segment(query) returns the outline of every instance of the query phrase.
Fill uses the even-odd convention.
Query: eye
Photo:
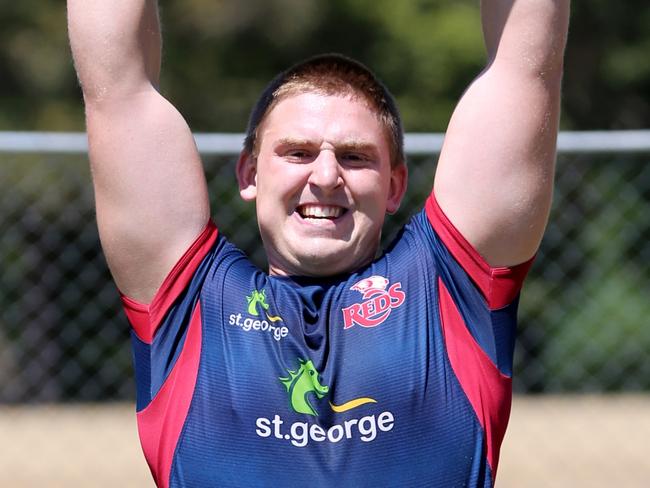
[[[288,160],[292,162],[305,162],[309,161],[313,158],[312,153],[308,151],[303,149],[293,149],[285,152],[284,157]]]
[[[363,153],[353,152],[343,153],[340,158],[344,163],[354,166],[359,166],[368,164],[371,162],[371,158],[367,155]]]

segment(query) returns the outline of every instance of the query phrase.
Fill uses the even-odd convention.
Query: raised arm
[[[99,232],[108,264],[120,290],[132,298],[147,303],[151,300],[167,273],[205,226],[209,218],[209,202],[201,161],[189,128],[179,113],[157,90],[160,65],[161,42],[156,1],[150,0],[68,0],[68,28],[75,65],[83,91]]]
[[[464,236],[492,266],[508,266],[527,261],[537,250],[546,224],[551,204],[563,59],[569,17],[569,0],[483,0],[481,5],[483,29],[488,55],[488,65],[466,91],[454,112],[447,131],[434,183],[434,192],[441,208]]]

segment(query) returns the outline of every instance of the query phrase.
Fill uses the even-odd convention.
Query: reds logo
[[[355,323],[364,327],[375,327],[384,322],[388,317],[393,309],[402,305],[405,300],[405,294],[401,289],[401,282],[395,283],[389,287],[389,280],[381,276],[371,276],[360,281],[349,289],[362,293],[363,302],[354,304],[343,309],[344,329],[351,328]]]

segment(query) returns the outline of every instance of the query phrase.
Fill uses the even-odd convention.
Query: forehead
[[[376,113],[368,105],[365,101],[357,97],[346,95],[325,95],[313,92],[308,92],[289,96],[278,102],[267,115],[261,125],[259,130],[260,142],[264,144],[288,137],[316,142],[337,142],[353,140],[375,145],[379,151],[388,151],[388,134]]]

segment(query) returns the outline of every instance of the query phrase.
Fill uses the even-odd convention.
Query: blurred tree
[[[408,131],[442,131],[461,92],[483,64],[483,54],[477,0],[414,0],[395,2],[384,0],[219,0],[161,0],[165,41],[163,90],[180,108],[196,131],[242,131],[250,108],[265,83],[280,70],[298,60],[317,53],[335,51],[356,57],[374,69],[398,97]],[[574,129],[650,127],[650,5],[639,0],[617,3],[598,0],[574,3],[564,91],[564,127]],[[66,39],[64,2],[54,0],[24,0],[20,2],[0,1],[0,130],[83,130],[83,114]]]
[[[20,2],[11,2],[2,0],[0,6],[0,130],[69,130],[82,128],[83,110],[80,104],[80,92],[77,87],[67,42],[65,23],[65,3],[56,1],[24,0]]]
[[[624,129],[650,127],[650,4],[639,0],[632,0],[624,2],[608,2],[604,0],[593,0],[589,2],[573,2],[570,35],[565,64],[564,103],[564,117],[565,127],[571,129]]]

